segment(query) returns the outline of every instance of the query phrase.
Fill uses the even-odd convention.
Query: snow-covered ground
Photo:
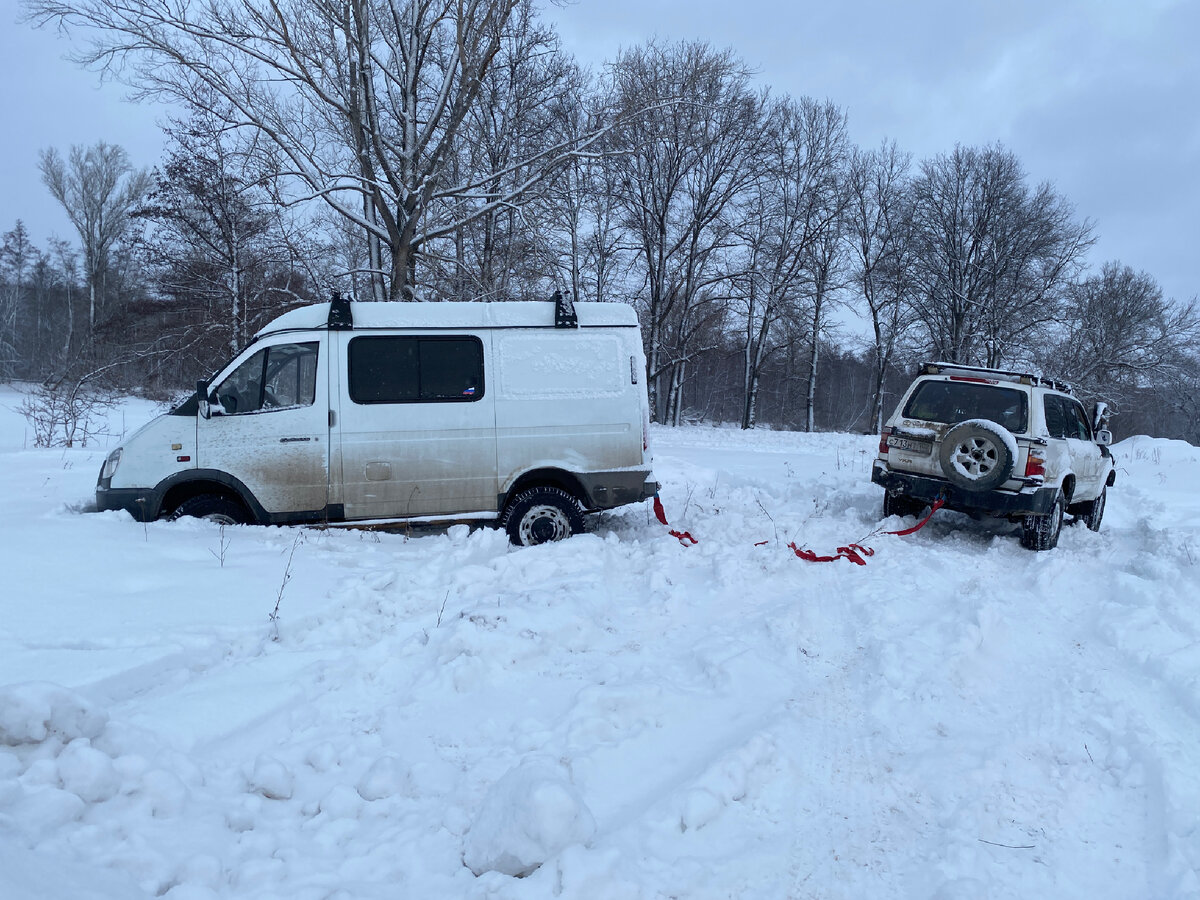
[[[43,900],[463,898],[1175,898],[1200,894],[1200,449],[1142,437],[1117,445],[1118,475],[1101,533],[1068,527],[1054,552],[1023,551],[1009,527],[942,512],[913,537],[877,535],[881,494],[868,480],[876,438],[696,428],[655,430],[656,468],[670,522],[700,539],[685,548],[641,505],[593,519],[594,533],[555,545],[516,551],[499,532],[461,527],[422,536],[134,521],[124,514],[83,514],[106,449],[33,450],[12,389],[0,389],[0,897]],[[856,539],[876,550],[865,566],[800,561],[787,542],[825,553]],[[113,415],[114,430],[131,429],[154,413],[150,404],[130,401]]]

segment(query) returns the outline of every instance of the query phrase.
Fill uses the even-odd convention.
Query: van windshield
[[[999,424],[1016,435],[1027,431],[1027,400],[1024,392],[1014,389],[968,382],[931,380],[920,383],[912,393],[904,409],[903,417],[947,424],[951,424],[970,419],[987,419]]]

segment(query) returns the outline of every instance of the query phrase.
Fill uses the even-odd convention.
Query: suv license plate
[[[886,443],[889,447],[910,452],[924,454],[928,454],[932,452],[933,443],[904,437],[889,436]]]

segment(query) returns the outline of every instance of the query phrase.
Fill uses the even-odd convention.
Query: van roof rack
[[[552,298],[555,304],[555,328],[578,328],[579,326],[576,310],[568,292],[565,296],[561,290],[556,290]]]
[[[353,319],[350,301],[342,296],[341,292],[333,292],[331,300],[327,323],[328,330],[353,330]]]
[[[922,363],[920,374],[936,375],[941,374],[952,375],[959,372],[992,379],[1037,386],[1044,386],[1068,394],[1073,394],[1073,388],[1066,382],[1048,378],[1038,373],[1016,371],[974,366],[939,361]]]

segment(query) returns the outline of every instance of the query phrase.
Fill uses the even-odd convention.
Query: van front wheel
[[[523,491],[508,503],[499,523],[507,533],[511,542],[518,546],[531,546],[564,539],[585,530],[582,510],[577,500],[567,492],[555,487],[534,487]]]
[[[226,498],[212,494],[201,494],[186,500],[175,509],[169,517],[172,521],[186,517],[202,518],[223,525],[245,524],[248,520],[244,508],[240,505]]]

